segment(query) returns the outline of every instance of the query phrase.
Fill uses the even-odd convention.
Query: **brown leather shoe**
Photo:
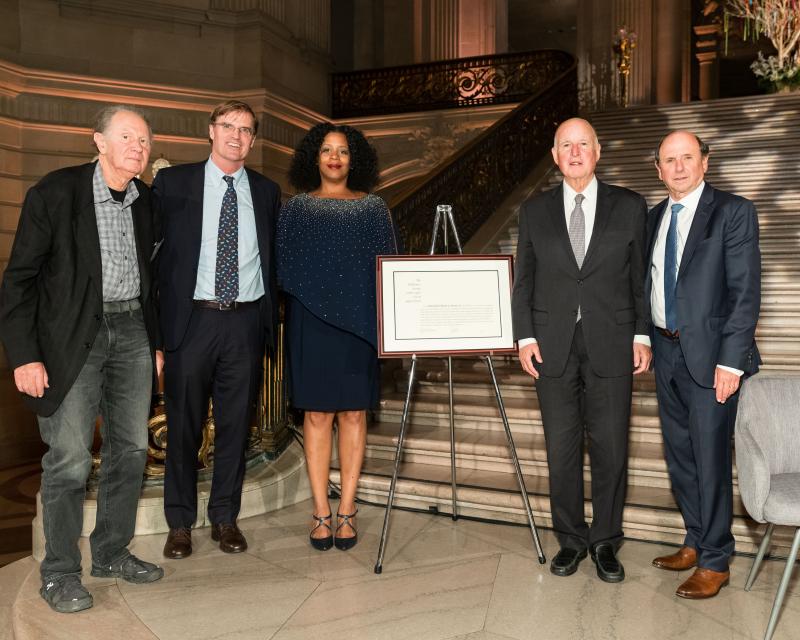
[[[676,594],[680,597],[690,599],[700,599],[709,598],[717,595],[722,587],[729,584],[730,571],[720,572],[701,568],[697,568],[693,574],[677,589]]]
[[[192,552],[191,528],[177,528],[175,529],[170,529],[168,535],[163,551],[164,557],[174,559],[180,559],[188,557]]]
[[[683,545],[678,551],[672,554],[655,558],[652,562],[653,566],[663,569],[673,571],[683,571],[695,567],[697,562],[697,554],[695,549]]]
[[[245,551],[248,545],[244,536],[236,524],[226,523],[212,525],[211,536],[213,541],[219,541],[219,548],[226,553],[237,553]]]

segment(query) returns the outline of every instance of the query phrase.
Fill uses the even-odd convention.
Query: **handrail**
[[[538,50],[533,52],[479,56],[413,65],[390,67],[332,74],[332,114],[335,119],[406,112],[504,103],[520,101],[548,85],[557,74],[570,66],[575,61],[569,53],[555,50]]]
[[[529,98],[469,143],[437,168],[409,193],[403,194],[389,204],[403,236],[406,251],[410,253],[425,253],[430,240],[432,217],[436,205],[444,203],[452,205],[457,221],[461,243],[465,244],[516,186],[520,183],[551,148],[554,134],[559,122],[577,114],[577,68],[574,62],[548,86]]]

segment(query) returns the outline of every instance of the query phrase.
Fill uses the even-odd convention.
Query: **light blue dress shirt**
[[[242,302],[256,300],[265,294],[256,232],[255,215],[249,181],[246,172],[243,167],[233,174],[238,206],[238,244],[239,290],[237,301]],[[200,300],[215,300],[215,281],[218,229],[222,202],[227,185],[223,178],[226,174],[209,158],[205,166],[202,231],[201,245],[194,298]]]

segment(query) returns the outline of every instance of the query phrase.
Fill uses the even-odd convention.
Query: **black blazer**
[[[163,226],[162,235],[163,243],[160,247],[158,259],[158,278],[162,333],[167,351],[177,349],[182,343],[192,314],[201,244],[205,169],[206,161],[161,169],[153,182],[153,202]],[[273,246],[280,203],[280,189],[277,184],[257,172],[246,169],[252,195],[265,295],[262,299],[260,308],[267,344],[273,345],[277,321],[276,273]]]
[[[27,191],[13,247],[0,292],[0,332],[11,368],[42,360],[47,371],[50,385],[41,399],[23,395],[27,406],[40,415],[49,416],[56,410],[71,387],[85,362],[102,321],[103,306],[101,254],[94,207],[93,178],[96,162],[57,170],[47,175]],[[150,190],[143,182],[133,179],[140,195],[131,207],[141,283],[140,299],[152,350],[160,341],[156,306],[152,288],[151,257],[154,247],[156,225],[150,206]]]
[[[543,361],[537,368],[546,376],[560,376],[564,371],[572,342],[579,305],[589,360],[596,374],[603,377],[621,376],[633,372],[633,335],[649,333],[647,310],[643,292],[645,243],[646,203],[638,193],[598,181],[597,207],[593,230],[582,267],[578,268],[570,242],[563,203],[563,185],[533,197],[522,204],[519,217],[519,233],[512,300],[512,315],[515,340],[531,337],[538,340]]]
[[[761,361],[754,338],[760,307],[761,261],[758,241],[759,231],[755,206],[749,200],[714,188],[706,182],[684,247],[676,283],[676,302],[680,343],[689,372],[696,383],[707,388],[713,387],[715,367],[719,364],[742,370],[748,375],[757,372]],[[668,203],[666,199],[650,210],[648,217],[649,252],[647,264],[650,265],[658,229]],[[645,288],[649,309],[652,286],[651,271],[648,267]]]

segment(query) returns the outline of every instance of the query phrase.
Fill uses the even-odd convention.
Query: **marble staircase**
[[[757,334],[765,369],[800,374],[800,186],[800,95],[784,95],[634,108],[591,116],[603,148],[597,173],[601,179],[639,191],[652,207],[666,195],[653,166],[653,147],[665,132],[679,128],[694,131],[712,147],[708,182],[752,199],[758,206],[763,273],[762,309]],[[524,524],[525,517],[485,361],[474,358],[454,358],[456,448],[459,515]],[[420,361],[395,504],[446,513],[451,513],[450,450],[446,359],[427,358]],[[630,434],[628,495],[624,517],[625,536],[635,539],[679,543],[683,536],[682,520],[672,497],[665,464],[652,373],[635,379]],[[495,358],[495,366],[535,517],[540,526],[549,526],[548,478],[540,415],[534,386],[513,358]],[[408,360],[389,377],[380,408],[368,435],[367,456],[359,492],[362,499],[385,504],[408,377]],[[496,214],[508,218],[493,243],[483,249],[490,253],[514,253],[516,245],[516,211],[526,195],[558,183],[560,178],[555,170],[542,179],[538,177],[518,188]],[[734,531],[739,551],[753,551],[761,528],[746,516],[735,481]],[[586,496],[590,495],[588,457],[585,468]],[[788,538],[778,538],[775,543],[788,548]],[[334,470],[332,479],[338,483],[338,470]]]

